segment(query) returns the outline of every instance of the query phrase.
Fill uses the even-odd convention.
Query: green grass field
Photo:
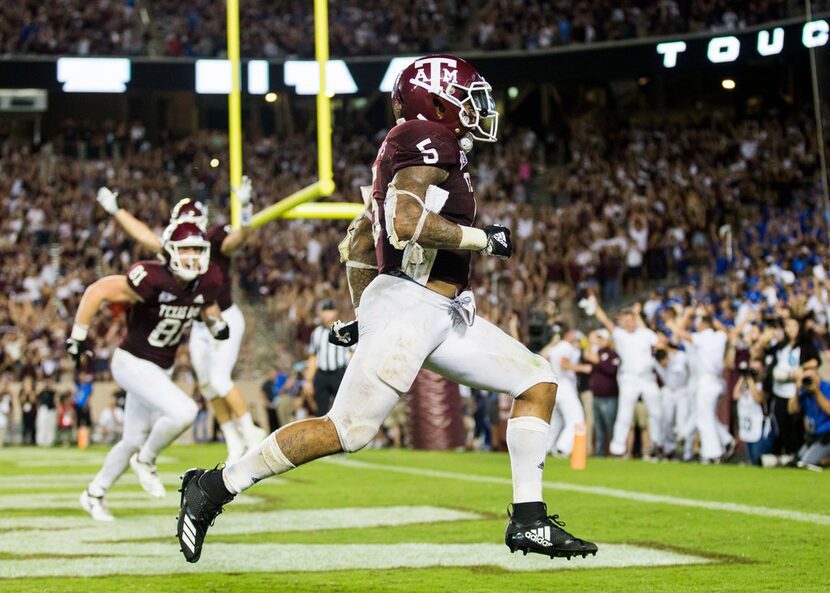
[[[158,467],[169,490],[165,501],[147,499],[129,472],[110,492],[110,506],[118,520],[112,524],[93,523],[77,506],[77,497],[100,464],[107,449],[0,449],[0,590],[4,592],[221,592],[336,591],[465,592],[748,591],[830,591],[827,561],[830,538],[830,473],[734,466],[701,466],[590,459],[586,471],[572,471],[564,461],[548,460],[545,495],[551,511],[560,514],[574,533],[597,542],[601,549],[595,558],[567,560],[510,554],[502,540],[511,493],[508,458],[505,454],[393,451],[370,451],[315,463],[254,487],[225,511],[209,534],[202,558],[196,566],[184,562],[174,536],[177,507],[177,474],[189,467],[211,465],[224,457],[220,445],[168,449]]]

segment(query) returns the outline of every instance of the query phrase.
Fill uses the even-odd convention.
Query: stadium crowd
[[[538,350],[550,341],[552,327],[590,328],[596,326],[575,304],[592,293],[610,310],[655,285],[662,289],[640,304],[646,323],[665,336],[660,343],[682,345],[669,322],[673,318],[711,317],[729,329],[733,349],[759,352],[783,341],[781,324],[796,318],[812,345],[822,347],[827,323],[826,238],[823,223],[816,214],[815,164],[810,123],[795,116],[767,115],[735,121],[715,115],[703,120],[691,116],[671,122],[647,121],[611,126],[599,120],[572,120],[566,151],[554,150],[532,130],[505,130],[503,143],[477,150],[473,163],[482,224],[492,221],[510,225],[521,248],[507,263],[484,258],[476,263],[473,280],[479,312]],[[126,239],[94,201],[95,189],[104,184],[121,192],[121,204],[159,230],[166,221],[172,200],[187,194],[210,204],[214,218],[221,221],[227,206],[226,164],[211,168],[210,159],[227,153],[225,135],[205,130],[181,140],[150,139],[141,124],[66,122],[60,133],[38,147],[5,140],[0,147],[2,334],[1,369],[5,380],[26,384],[25,401],[37,402],[39,393],[60,377],[66,324],[84,287],[99,275],[123,271],[128,263],[148,255]],[[336,246],[343,234],[344,223],[285,221],[277,233],[257,233],[238,261],[239,290],[275,327],[282,370],[290,377],[315,325],[316,302],[333,297],[348,312],[348,298]],[[309,183],[317,166],[303,136],[263,138],[246,145],[246,173],[253,178],[259,208]],[[369,165],[383,131],[373,139],[345,133],[335,139],[337,199],[356,200],[360,186],[370,183]],[[123,310],[111,306],[94,329],[97,379],[107,378],[109,356],[120,335]],[[768,378],[775,367],[768,354],[728,363],[732,373],[743,360]],[[778,405],[773,412],[780,426],[788,418]],[[794,439],[780,446],[783,453],[794,454]]]
[[[527,0],[438,0],[385,3],[378,0],[332,2],[329,10],[331,54],[338,56],[443,52],[449,44],[485,49],[542,49],[548,47],[705,30],[734,30],[798,14],[802,4],[764,0],[736,3],[714,0],[665,0],[661,2],[591,0],[578,2]],[[144,3],[140,12],[134,0],[96,0],[90,3],[73,0],[45,4],[29,1],[5,3],[0,8],[0,53],[23,54],[223,56],[226,46],[224,13],[208,0],[158,0]],[[310,0],[274,3],[256,0],[241,4],[242,55],[253,57],[313,56],[313,21],[308,10]]]
[[[666,35],[705,30],[720,31],[732,31],[789,16],[784,3],[767,0],[740,3],[705,0],[668,0],[660,2],[637,1],[619,2],[597,1],[579,2],[532,0],[487,0],[479,10],[480,20],[471,29],[473,47],[487,50],[510,49],[544,49],[549,47],[628,39],[658,35]]]
[[[144,55],[148,52],[149,33],[139,19],[134,0],[98,0],[91,2],[76,0],[43,3],[29,0],[18,2],[4,2],[0,7],[0,54],[55,54],[90,55]]]

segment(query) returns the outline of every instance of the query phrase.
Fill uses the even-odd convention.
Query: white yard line
[[[0,494],[0,509],[8,510],[45,509],[72,509],[81,512],[79,498],[82,488],[76,492],[70,493],[42,492],[38,493]],[[118,491],[107,493],[106,500],[115,514],[121,509],[148,509],[165,508],[177,509],[180,499],[179,493],[173,488],[167,490],[164,498],[154,498],[141,491]],[[263,499],[254,495],[242,495],[234,501],[247,505],[261,504]]]
[[[830,525],[830,515],[733,503],[701,500],[596,486],[591,486],[545,481],[543,487],[550,489],[597,495],[641,502],[670,505],[746,514],[751,516],[791,520],[819,525]],[[341,458],[327,458],[326,462],[338,465],[357,468],[463,481],[504,485],[512,485],[512,481],[508,478],[441,471],[388,465]]]
[[[228,572],[232,573],[355,570],[443,567],[496,566],[512,571],[529,571],[614,568],[641,566],[645,567],[699,564],[712,562],[704,558],[679,553],[621,544],[601,544],[597,557],[579,558],[569,561],[532,555],[511,554],[503,544],[483,543],[453,544],[401,543],[377,544],[228,544],[207,542],[199,564],[189,564],[183,559],[176,546],[156,544],[109,544],[106,549],[110,555],[106,557],[91,557],[80,560],[54,557],[48,559],[0,560],[0,577],[71,576],[95,576],[119,574],[173,574],[203,572]]]
[[[81,490],[89,484],[95,474],[91,473],[71,473],[62,475],[58,478],[53,474],[32,474],[4,476],[0,482],[0,492],[20,490],[52,490],[61,489],[66,490],[77,489]],[[164,485],[175,490],[179,487],[183,471],[177,472],[159,472],[159,477]],[[113,492],[118,492],[122,487],[127,485],[134,486],[139,484],[137,476],[128,469],[118,480],[113,488]],[[271,478],[265,483],[271,485],[286,484],[283,478]]]
[[[300,510],[256,512],[229,512],[211,531],[211,536],[276,532],[308,532],[337,529],[350,530],[383,527],[388,528],[389,542],[381,544],[226,543],[208,542],[200,563],[194,565],[184,562],[174,536],[175,522],[172,517],[152,516],[130,517],[110,523],[98,523],[82,517],[18,517],[0,518],[0,553],[27,555],[36,553],[50,558],[0,559],[0,578],[46,576],[94,576],[120,574],[171,574],[201,572],[271,572],[411,568],[447,566],[498,566],[510,571],[528,571],[642,566],[646,567],[708,563],[707,558],[627,544],[601,544],[597,557],[568,561],[531,555],[511,554],[502,543],[436,544],[407,542],[396,536],[395,527],[414,524],[477,520],[484,518],[480,514],[428,506],[391,507]],[[164,541],[146,542],[142,539],[164,537]],[[44,498],[45,494],[33,494],[33,498]]]

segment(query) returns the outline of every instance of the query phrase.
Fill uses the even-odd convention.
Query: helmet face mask
[[[459,107],[459,118],[462,124],[475,140],[486,142],[497,142],[499,115],[491,93],[492,89],[485,80],[472,82],[468,88],[454,82],[450,84],[450,92],[444,98]],[[459,100],[454,96],[456,88],[462,98]]]
[[[201,202],[188,198],[184,198],[177,203],[171,211],[170,224],[174,224],[180,222],[186,222],[194,224],[204,231],[207,227],[208,215],[208,210],[206,205]]]
[[[205,237],[203,232],[195,223],[178,221],[170,224],[164,231],[162,245],[163,254],[166,265],[175,276],[184,281],[190,282],[207,272],[210,262],[210,244]]]
[[[445,124],[458,137],[469,135],[473,139],[485,142],[495,142],[497,138],[499,117],[492,94],[492,88],[476,69],[462,59],[451,56],[437,55],[418,59],[399,73],[392,95],[396,108],[396,113],[402,120],[423,119]]]

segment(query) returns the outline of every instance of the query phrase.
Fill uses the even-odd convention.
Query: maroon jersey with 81
[[[228,235],[230,227],[225,225],[215,225],[207,229],[206,236],[211,245],[210,262],[216,264],[222,276],[222,288],[217,298],[217,303],[222,311],[233,305],[232,294],[231,269],[231,258],[222,253],[221,247],[224,240]]]
[[[430,166],[439,167],[448,171],[449,175],[438,187],[448,192],[448,197],[439,215],[451,222],[471,227],[475,222],[476,206],[466,155],[462,150],[456,137],[444,126],[439,123],[422,120],[409,120],[394,127],[387,135],[379,151],[373,166],[373,183],[372,196],[376,206],[375,224],[380,234],[376,249],[380,273],[387,272],[401,267],[404,252],[391,246],[385,220],[384,203],[388,186],[397,171],[410,166]],[[468,287],[471,257],[470,250],[442,250],[438,251],[430,273],[429,280],[440,280],[464,287]]]
[[[216,302],[222,287],[222,275],[218,267],[212,262],[207,272],[188,285],[183,285],[169,270],[165,265],[157,261],[141,261],[134,264],[127,273],[128,284],[143,300],[130,306],[127,319],[127,334],[119,347],[135,356],[152,362],[165,369],[174,365],[176,351],[183,335],[195,319],[199,317],[204,306]]]

